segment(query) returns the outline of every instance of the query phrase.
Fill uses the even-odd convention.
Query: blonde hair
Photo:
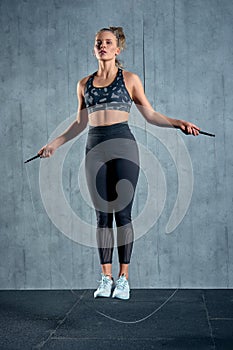
[[[126,47],[126,39],[124,34],[123,29],[122,27],[115,27],[111,26],[107,28],[103,28],[99,30],[96,34],[97,36],[100,32],[105,31],[109,31],[113,33],[117,39],[117,45],[120,49],[120,51],[123,51]],[[123,63],[117,58],[116,57],[115,62],[116,66],[122,68],[123,68]]]

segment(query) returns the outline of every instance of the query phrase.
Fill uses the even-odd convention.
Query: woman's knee
[[[112,228],[113,226],[113,215],[112,213],[108,213],[97,211],[96,210],[97,226],[98,227],[108,227]]]
[[[130,223],[131,221],[131,212],[127,210],[121,210],[123,211],[115,212],[115,217],[116,225],[119,226],[123,226]]]

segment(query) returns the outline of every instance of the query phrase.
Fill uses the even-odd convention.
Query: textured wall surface
[[[167,130],[167,137],[173,138],[176,154],[176,140],[181,136],[192,160],[193,184],[191,201],[183,219],[173,232],[166,234],[165,228],[176,199],[179,185],[177,178],[176,166],[164,146],[147,132],[147,123],[142,119],[142,128],[132,128],[138,141],[155,154],[163,170],[168,188],[163,211],[153,227],[135,242],[130,268],[130,283],[132,288],[233,288],[233,252],[232,179],[233,169],[232,148],[233,112],[232,99],[233,83],[232,76],[233,54],[232,38],[233,20],[233,3],[229,0],[130,0],[126,1],[94,0],[0,0],[1,82],[0,92],[1,108],[0,142],[1,146],[0,181],[1,200],[0,263],[0,289],[20,289],[95,288],[99,279],[100,267],[96,248],[81,244],[61,232],[53,223],[46,211],[41,197],[39,177],[40,169],[40,159],[25,165],[23,161],[36,153],[47,141],[53,131],[66,119],[75,115],[77,108],[76,85],[78,80],[96,70],[98,66],[92,54],[94,35],[99,28],[110,25],[123,26],[127,40],[127,50],[121,54],[127,70],[139,75],[144,85],[146,95],[156,110],[172,118],[185,119],[195,123],[203,129],[216,134],[216,138],[186,136],[177,130]],[[75,213],[95,225],[94,209],[85,204],[81,197],[77,179],[78,167],[84,156],[85,133],[72,147],[64,162],[63,173],[63,192]],[[137,190],[133,213],[136,218],[145,203],[147,196],[147,184],[142,170]],[[113,273],[117,274],[117,255],[115,250]],[[48,187],[54,180],[48,177]],[[72,225],[66,216],[67,226]],[[76,235],[81,234],[79,226]],[[149,212],[153,213],[152,203]]]

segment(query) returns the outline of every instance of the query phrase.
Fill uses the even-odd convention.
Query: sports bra
[[[126,88],[124,81],[122,70],[120,67],[118,70],[116,77],[113,82],[109,85],[105,87],[93,87],[93,79],[97,72],[92,74],[87,81],[84,92],[84,98],[88,114],[101,110],[116,110],[129,112],[133,101],[130,96]]]

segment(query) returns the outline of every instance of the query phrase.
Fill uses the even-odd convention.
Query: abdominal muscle
[[[89,114],[88,118],[89,120],[89,125],[92,126],[104,126],[111,125],[122,122],[128,121],[129,117],[129,113],[124,111],[112,110],[100,110]]]

